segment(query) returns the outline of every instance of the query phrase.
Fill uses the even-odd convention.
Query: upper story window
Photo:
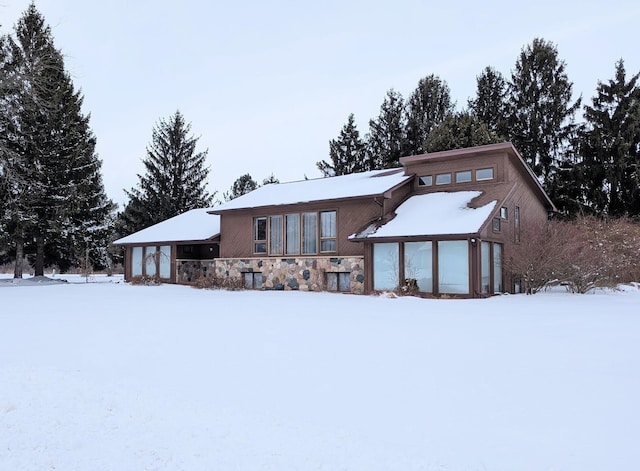
[[[494,177],[494,169],[492,168],[483,168],[485,169],[480,169],[476,170],[476,181],[488,180],[492,180]]]
[[[500,215],[501,219],[505,219],[504,220],[508,219],[508,211],[507,207],[501,207],[500,211]]]
[[[253,249],[254,253],[267,253],[267,217],[255,217],[254,220],[254,226]]]
[[[429,175],[427,176],[420,176],[418,182],[419,182],[419,186],[432,186],[433,184],[433,176]]]
[[[336,225],[336,211],[326,211],[320,213],[321,220],[320,235],[320,245],[321,243],[320,252],[335,252],[337,248],[337,243],[336,236],[337,232]]]
[[[436,185],[440,185],[449,184],[452,182],[452,178],[451,173],[446,173],[444,174],[440,174],[436,175]]]
[[[464,171],[456,172],[455,177],[456,184],[457,183],[461,183],[468,182],[472,181],[472,173],[469,169],[469,171]]]

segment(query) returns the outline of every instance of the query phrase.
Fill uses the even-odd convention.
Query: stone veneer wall
[[[178,283],[191,283],[201,276],[228,276],[240,278],[244,272],[262,272],[262,289],[287,290],[320,291],[326,290],[326,272],[350,273],[350,293],[364,294],[364,257],[300,257],[298,258],[260,258],[238,259],[220,259],[201,261],[177,260]]]

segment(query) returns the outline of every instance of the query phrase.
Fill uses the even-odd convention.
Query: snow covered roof
[[[215,208],[215,212],[230,210],[303,203],[326,200],[380,195],[413,178],[413,175],[404,175],[404,168],[377,170],[333,177],[306,180],[284,183],[266,185]]]
[[[451,234],[470,234],[478,232],[482,225],[491,215],[497,202],[493,201],[479,208],[472,208],[467,205],[475,198],[481,195],[482,191],[462,191],[458,192],[439,192],[413,196],[408,199],[395,210],[396,217],[379,227],[372,225],[360,233],[351,235],[350,239],[415,236],[425,236]]]
[[[200,209],[194,209],[149,227],[130,235],[115,241],[114,244],[140,244],[158,242],[199,241],[205,241],[211,239],[220,234],[220,216],[214,215],[208,213],[214,208],[204,208]]]

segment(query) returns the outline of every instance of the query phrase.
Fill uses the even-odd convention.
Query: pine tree
[[[506,101],[507,93],[507,85],[506,81],[501,73],[488,65],[476,79],[477,83],[476,96],[473,100],[469,100],[468,105],[473,115],[488,125],[489,130],[499,136],[503,136],[507,135],[506,118],[506,113],[507,105]]]
[[[425,153],[424,145],[431,130],[453,112],[454,106],[451,101],[450,92],[447,82],[432,74],[419,80],[417,87],[406,102],[406,127],[405,146],[403,150],[403,155],[413,155]]]
[[[585,174],[585,183],[584,188],[588,201],[595,212],[611,216],[640,215],[640,88],[638,84],[639,74],[635,74],[627,80],[624,63],[621,58],[615,65],[615,77],[607,82],[599,82],[591,106],[585,106],[585,117],[587,124],[582,140],[584,161],[582,166]]]
[[[562,159],[562,155],[566,150],[575,131],[574,115],[580,104],[580,99],[571,104],[572,84],[569,80],[565,71],[565,63],[559,59],[557,49],[553,44],[537,37],[531,44],[523,48],[512,72],[508,96],[508,112],[509,138],[531,167],[536,175],[541,178],[547,190],[551,193],[550,183],[554,169]]]
[[[403,154],[403,150],[405,147],[405,120],[403,111],[404,107],[404,101],[401,94],[392,89],[388,91],[380,109],[380,113],[378,117],[369,121],[369,133],[367,137],[367,163],[365,168],[376,169],[391,168],[399,166],[399,159]]]
[[[363,140],[361,139],[354,120],[354,115],[350,114],[347,122],[343,127],[337,139],[331,140],[329,144],[330,150],[329,155],[332,162],[321,161],[316,164],[325,177],[330,176],[343,175],[370,170],[366,156],[366,146]]]
[[[423,148],[428,152],[433,152],[470,147],[494,143],[502,141],[500,137],[490,130],[488,126],[474,115],[467,112],[460,112],[451,114],[445,118],[443,122],[433,128],[429,134]]]
[[[272,174],[268,176],[269,177],[263,179],[262,186],[264,186],[270,184],[276,184],[280,183],[279,179],[272,173]]]
[[[229,191],[223,195],[226,202],[248,193],[258,188],[259,186],[256,181],[254,181],[249,173],[247,173],[239,177],[233,184]]]
[[[146,157],[143,161],[146,170],[144,175],[138,174],[139,181],[137,186],[126,192],[130,199],[123,214],[128,231],[134,232],[192,209],[211,206],[214,195],[210,195],[206,188],[209,168],[205,166],[208,151],[197,152],[196,147],[199,138],[191,136],[191,124],[187,124],[180,112],[176,111],[168,120],[160,119],[153,129],[151,142],[147,148]]]

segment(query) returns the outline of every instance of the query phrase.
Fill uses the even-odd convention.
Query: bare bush
[[[242,278],[238,277],[232,277],[212,275],[210,276],[203,276],[196,279],[193,285],[195,288],[202,289],[214,289],[239,290],[245,289]]]
[[[162,284],[160,278],[156,276],[139,275],[139,276],[132,277],[129,281],[130,284],[136,285],[153,286],[157,286]]]
[[[535,294],[553,281],[558,279],[560,270],[567,257],[568,248],[566,223],[555,221],[547,221],[540,224],[533,224],[523,225],[521,229],[520,242],[510,247],[505,256],[505,267],[515,277],[520,279],[523,291],[528,294]]]

